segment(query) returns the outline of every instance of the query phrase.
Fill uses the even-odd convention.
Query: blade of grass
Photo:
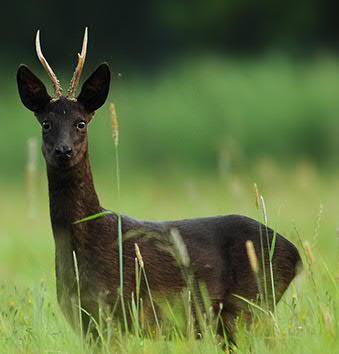
[[[120,173],[119,152],[119,129],[117,116],[115,106],[113,103],[110,103],[109,108],[111,113],[112,125],[112,136],[114,144],[115,156],[116,178],[117,191],[118,205],[120,211]],[[126,308],[124,300],[124,277],[123,273],[124,269],[123,258],[123,244],[122,225],[122,221],[121,217],[120,212],[117,214],[118,222],[118,234],[119,256],[119,263],[120,293],[121,302],[124,324],[126,332],[128,331],[127,317],[126,312]]]
[[[75,270],[76,280],[77,284],[78,310],[79,322],[80,330],[80,334],[81,340],[83,343],[83,327],[81,310],[80,283],[80,279],[78,265],[77,259],[75,251],[73,251],[73,258]]]
[[[73,224],[77,224],[89,221],[99,219],[97,218],[101,218],[105,216],[115,214],[111,211],[107,210],[104,211],[96,214],[91,215],[81,219],[74,222],[73,223]]]

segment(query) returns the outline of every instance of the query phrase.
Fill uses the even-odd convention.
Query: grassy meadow
[[[265,200],[269,225],[297,245],[304,262],[304,271],[291,286],[279,304],[274,318],[262,313],[250,327],[239,323],[237,353],[338,353],[339,247],[339,182],[338,140],[339,126],[339,76],[337,59],[322,57],[309,63],[292,63],[288,60],[274,58],[250,62],[233,60],[225,62],[215,59],[179,63],[161,74],[115,75],[112,82],[111,99],[116,104],[120,126],[121,195],[118,209],[114,153],[107,105],[98,112],[90,128],[90,150],[96,186],[103,206],[137,218],[160,220],[224,214],[244,214],[262,221],[264,215],[256,208],[255,182]],[[21,106],[16,93],[14,80],[4,73],[2,81],[8,89],[0,93],[0,113],[4,128],[0,132],[0,353],[207,353],[222,352],[208,328],[203,340],[198,341],[192,336],[186,336],[185,318],[180,311],[171,313],[168,326],[156,334],[144,336],[133,333],[124,334],[114,327],[111,341],[99,348],[75,334],[64,319],[56,302],[54,266],[54,247],[49,218],[47,184],[43,162],[37,147],[28,147],[27,140],[33,137],[39,146],[39,128],[32,115]]]

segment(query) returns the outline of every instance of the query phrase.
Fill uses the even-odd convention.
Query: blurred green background
[[[32,136],[39,137],[39,129],[32,116],[21,104],[16,91],[15,73],[19,63],[26,63],[50,86],[47,77],[35,55],[34,40],[36,30],[40,29],[44,53],[66,89],[77,59],[76,54],[80,49],[84,27],[89,25],[89,51],[83,79],[102,61],[108,61],[113,73],[110,98],[116,105],[120,121],[122,164],[128,169],[133,167],[147,171],[189,169],[210,173],[232,168],[246,170],[263,158],[271,158],[287,168],[302,159],[326,169],[337,166],[339,122],[337,118],[339,109],[339,70],[338,66],[339,30],[331,1],[259,1],[187,1],[99,2],[58,2],[57,6],[49,2],[36,0],[22,4],[10,3],[0,24],[1,41],[0,76],[0,112],[2,123],[0,142],[1,177],[12,178],[23,171],[26,158],[25,152],[27,139]],[[111,141],[109,133],[109,115],[107,106],[100,110],[91,130],[92,154],[99,170],[104,168],[111,155]]]

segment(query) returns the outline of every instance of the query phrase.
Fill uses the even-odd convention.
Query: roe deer
[[[58,301],[66,317],[73,323],[72,304],[80,287],[81,305],[93,318],[98,319],[99,301],[108,306],[114,304],[119,286],[119,253],[116,246],[118,235],[118,215],[114,213],[82,223],[74,223],[84,217],[103,212],[93,182],[88,152],[87,128],[95,113],[104,103],[109,93],[110,71],[106,63],[101,64],[83,84],[79,96],[75,95],[86,56],[87,33],[86,29],[81,53],[67,95],[63,95],[59,81],[41,52],[39,34],[36,38],[36,48],[38,56],[53,83],[55,96],[51,98],[42,82],[24,64],[19,67],[17,73],[18,89],[22,103],[34,113],[42,128],[42,151],[46,161],[50,204],[50,214],[55,244],[56,280]],[[275,248],[272,263],[273,268],[275,302],[279,300],[295,276],[301,260],[296,247],[283,237],[255,220],[239,215],[229,215],[185,220],[158,222],[140,221],[127,216],[121,216],[123,236],[132,230],[153,233],[165,239],[172,228],[178,230],[189,256],[194,279],[205,284],[215,313],[220,313],[231,340],[236,317],[243,313],[250,317],[249,305],[233,294],[251,300],[257,300],[263,280],[265,271],[269,279],[269,245],[275,240]],[[138,237],[138,243],[147,271],[148,281],[152,292],[170,296],[180,293],[185,286],[182,273],[172,254],[158,247],[153,237]],[[127,238],[123,244],[124,270],[124,297],[128,300],[135,289],[135,239]],[[253,274],[246,249],[247,240],[252,241],[259,263],[259,274]],[[271,284],[269,280],[267,284],[269,304],[273,306]],[[76,255],[79,278],[77,280],[73,251]],[[86,329],[90,320],[87,316],[82,319]]]

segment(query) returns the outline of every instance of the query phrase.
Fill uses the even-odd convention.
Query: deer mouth
[[[72,162],[72,155],[70,154],[64,154],[60,156],[57,156],[55,159],[55,161],[58,167],[66,168],[71,166]]]

